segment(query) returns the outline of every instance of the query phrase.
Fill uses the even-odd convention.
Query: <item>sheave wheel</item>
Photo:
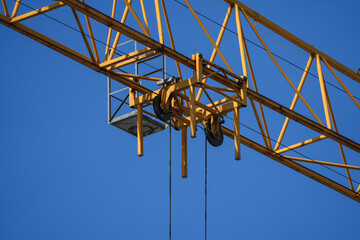
[[[208,141],[212,146],[217,147],[221,145],[222,145],[223,141],[223,132],[221,128],[222,127],[219,127],[219,131],[214,133],[211,132],[211,127],[210,118],[207,122],[205,131],[206,137]]]
[[[169,106],[169,109],[167,109],[163,107],[161,107],[161,95],[157,95],[154,99],[153,101],[153,105],[154,111],[156,115],[159,119],[163,121],[167,121],[170,120],[172,114],[171,111],[171,106]]]

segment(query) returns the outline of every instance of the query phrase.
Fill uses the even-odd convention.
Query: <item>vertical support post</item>
[[[189,79],[188,81],[190,81],[189,93],[190,103],[190,134],[191,138],[195,138],[196,136],[196,118],[195,113],[196,109],[195,102],[195,88],[193,84],[193,81],[196,77],[196,72],[194,72],[194,74],[193,79]]]
[[[187,178],[187,127],[184,123],[181,130],[182,130],[182,178]]]
[[[158,28],[159,42],[162,44],[164,44],[164,40],[162,24],[161,17],[160,9],[159,0],[155,0],[155,5],[157,21]]]
[[[202,80],[202,66],[203,68],[202,55],[199,53],[198,52],[195,56],[196,64],[196,80],[197,82],[201,82]]]
[[[329,111],[329,105],[328,100],[326,94],[325,84],[322,70],[321,65],[320,57],[317,53],[316,55],[317,68],[318,72],[319,80],[321,91],[323,103],[326,120],[327,126],[327,128],[331,129],[331,123]]]
[[[239,160],[241,159],[240,154],[240,117],[239,104],[236,102],[234,102],[234,135],[235,153],[235,160]]]
[[[136,92],[134,89],[130,88],[129,89],[129,105],[132,106],[135,104]],[[128,79],[133,80],[135,80],[131,77]]]
[[[201,82],[202,78],[202,57],[200,53],[196,54],[192,55],[192,59],[196,61],[196,69],[194,72],[193,78],[188,80],[192,82],[190,82],[190,85],[189,89],[190,107],[190,126],[191,138],[195,138],[196,136],[196,118],[195,114],[196,109],[195,102],[195,91],[194,82]]]
[[[243,73],[244,76],[248,77],[247,69],[246,65],[246,61],[244,49],[244,39],[243,32],[240,19],[239,12],[239,7],[236,3],[235,5],[235,9],[236,21],[238,37],[239,45],[240,50],[241,58]]]
[[[137,60],[135,63],[135,75],[139,75],[139,64]],[[137,49],[137,43],[138,42],[134,41],[134,50],[136,53]]]
[[[248,78],[247,77],[242,80],[244,81],[241,86],[240,93],[242,98],[242,102],[245,107],[247,106],[247,87],[249,86],[248,82]]]
[[[143,156],[143,109],[141,104],[137,105],[137,134],[138,152],[138,156]]]
[[[163,67],[162,68],[163,75],[163,79],[166,79],[166,74],[167,76],[166,71],[166,55],[164,54],[162,54]]]

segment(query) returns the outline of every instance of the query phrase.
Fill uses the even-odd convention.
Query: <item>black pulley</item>
[[[223,132],[221,126],[219,126],[219,130],[214,132],[211,131],[211,122],[210,118],[207,122],[205,131],[206,137],[208,141],[212,146],[217,147],[221,145],[222,145],[224,136],[223,137]]]
[[[161,107],[161,95],[157,95],[153,100],[153,105],[154,111],[156,115],[159,119],[163,121],[167,121],[170,120],[172,113],[172,109],[170,105],[169,108],[163,107]]]

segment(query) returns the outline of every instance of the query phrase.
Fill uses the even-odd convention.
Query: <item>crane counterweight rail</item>
[[[290,33],[236,0],[223,0],[230,5],[224,23],[225,28],[231,12],[235,9],[241,64],[243,75],[235,74],[230,67],[226,69],[214,63],[215,54],[220,55],[227,66],[226,61],[220,50],[220,46],[223,32],[219,34],[218,42],[213,41],[204,26],[204,31],[214,47],[213,58],[209,60],[205,59],[201,54],[197,53],[190,58],[177,51],[174,44],[169,23],[166,21],[171,42],[171,48],[164,44],[161,21],[158,21],[159,41],[151,37],[149,28],[139,23],[144,33],[140,32],[86,4],[85,1],[69,0],[63,0],[49,7],[42,8],[41,12],[49,12],[65,5],[70,7],[77,19],[77,12],[108,27],[113,31],[124,35],[146,47],[114,59],[107,54],[104,62],[100,62],[99,57],[93,53],[81,26],[81,22],[77,21],[82,33],[91,57],[82,54],[21,23],[19,19],[23,20],[40,15],[34,12],[22,17],[6,13],[0,15],[0,23],[74,60],[95,71],[105,75],[118,82],[129,87],[129,106],[141,112],[147,106],[155,103],[155,97],[159,100],[159,107],[167,110],[172,109],[171,119],[162,119],[157,115],[162,120],[172,122],[171,126],[186,131],[189,126],[192,139],[196,136],[197,124],[202,124],[207,131],[217,138],[221,132],[235,141],[235,159],[240,160],[240,143],[305,175],[323,184],[356,201],[360,202],[359,187],[355,188],[348,168],[356,169],[358,166],[349,166],[343,153],[342,145],[360,154],[360,144],[342,135],[338,131],[326,87],[322,85],[322,97],[326,119],[325,126],[320,120],[302,95],[301,90],[302,86],[296,88],[288,76],[272,56],[271,52],[267,51],[275,64],[295,92],[294,105],[289,108],[266,97],[258,92],[249,54],[244,37],[242,25],[239,15],[243,14],[256,34],[257,32],[249,17],[309,53],[310,57],[308,68],[311,66],[312,60],[316,58],[318,65],[319,79],[321,84],[321,62],[325,63],[331,72],[335,74],[332,68],[353,79],[356,83],[360,83],[360,75]],[[281,150],[272,148],[262,105],[320,134],[319,138],[288,148],[291,150],[324,139],[331,139],[339,145],[341,151],[344,164],[332,165],[345,168],[350,187],[350,189],[316,172],[297,163],[295,158],[287,157],[280,154]],[[138,79],[146,81],[156,81],[161,79],[153,77],[117,72],[116,70],[128,65],[149,59],[160,54],[165,55],[176,62],[179,78],[168,83],[162,78],[162,88],[152,89],[141,84]],[[247,106],[249,100],[264,138],[264,146],[240,134],[238,112]],[[298,98],[302,100],[317,121],[293,111]],[[232,112],[237,116],[234,122],[234,131],[222,125],[221,118]],[[138,114],[138,135],[139,156],[143,155],[142,114]],[[179,64],[183,65],[193,72],[193,76],[189,78],[183,78]],[[185,148],[182,155],[183,167],[183,177],[187,176],[187,152]],[[339,78],[335,76],[358,107],[359,105]],[[134,15],[130,0],[126,5],[125,13],[130,11]],[[210,102],[205,104],[200,99],[202,92]],[[166,20],[168,20],[164,1],[161,1]],[[202,27],[203,26],[195,11],[191,12]],[[258,102],[260,109],[260,117],[253,102]],[[249,79],[253,81],[255,90],[249,88]],[[261,36],[257,34],[265,49],[268,49]],[[213,94],[221,95],[222,99],[214,99]],[[156,8],[159,15],[160,7],[159,3]],[[183,136],[183,148],[187,146],[185,141]],[[278,146],[283,138],[279,137]],[[307,75],[305,70],[303,82]],[[185,1],[191,10],[190,3]],[[97,49],[93,41],[93,49]],[[196,89],[200,97],[196,97]],[[216,85],[210,84],[210,79]],[[145,110],[144,113],[152,114]],[[19,4],[14,7],[19,8]]]

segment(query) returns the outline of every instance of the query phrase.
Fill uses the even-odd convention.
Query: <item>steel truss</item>
[[[188,0],[184,1],[214,48],[210,59],[206,59],[198,52],[190,58],[177,51],[164,0],[154,0],[157,22],[157,41],[150,31],[146,8],[143,0],[140,0],[143,21],[139,17],[132,6],[133,0],[124,0],[125,6],[121,20],[114,17],[118,1],[113,0],[112,14],[109,16],[86,4],[84,0],[63,0],[41,8],[19,15],[22,0],[17,0],[10,14],[9,8],[11,1],[2,0],[4,14],[0,14],[0,23],[124,85],[129,87],[129,106],[137,110],[138,116],[137,132],[138,142],[138,155],[143,156],[143,138],[142,119],[144,113],[156,117],[151,111],[145,110],[146,106],[152,105],[155,96],[161,96],[161,106],[172,111],[172,127],[182,131],[182,155],[183,177],[187,177],[187,132],[190,127],[190,137],[195,138],[198,126],[209,128],[207,124],[210,120],[210,132],[217,132],[221,129],[225,136],[234,139],[235,159],[240,161],[240,143],[331,188],[348,197],[360,202],[360,186],[355,186],[349,170],[360,171],[360,165],[349,165],[345,154],[344,147],[360,154],[360,144],[340,134],[335,120],[335,116],[323,75],[323,65],[329,70],[359,110],[360,104],[334,70],[336,70],[360,84],[360,75],[295,36],[236,0],[224,0],[228,7],[222,27],[215,42]],[[245,19],[275,65],[295,93],[289,108],[266,97],[259,92],[251,59],[244,34],[244,26],[241,17]],[[64,7],[72,12],[88,54],[83,54],[23,24],[27,20]],[[309,58],[298,86],[296,86],[278,62],[260,34],[254,22],[260,24],[308,53]],[[159,55],[165,55],[175,61],[178,79],[160,87],[154,84],[150,87],[150,83],[163,81],[165,77],[151,77],[146,75],[126,73],[118,70],[137,63],[148,60]],[[315,160],[290,156],[291,151],[324,140],[330,140],[337,143],[340,151],[342,163]],[[235,15],[242,74],[235,73],[221,51],[220,47],[226,27],[234,11]],[[325,124],[301,93],[310,69],[315,62],[317,69],[325,120]],[[252,140],[240,134],[240,109],[246,107],[249,101],[262,137],[262,142]],[[316,137],[282,148],[282,142],[290,121],[295,121],[305,127],[319,133]],[[303,162],[334,167],[345,170],[349,183],[347,187],[296,162]],[[276,141],[272,141],[264,111],[264,106],[282,115],[286,118]],[[95,21],[108,29],[108,34],[104,56],[100,55],[92,26]],[[121,34],[141,44],[143,48],[120,55],[116,54]],[[312,119],[294,111],[299,98],[312,115]],[[221,125],[220,118],[230,113],[234,115],[233,130]],[[137,31],[125,24],[128,14],[131,13],[142,32]],[[183,77],[181,66],[191,70],[194,74],[188,78]],[[223,60],[224,67],[214,64],[217,54]],[[170,47],[165,44],[164,25],[166,26]],[[85,17],[86,27],[82,24],[79,14]],[[140,80],[148,83],[141,85]],[[250,80],[254,88],[250,88]],[[165,18],[165,25],[161,20]],[[201,98],[206,95],[206,100]]]

